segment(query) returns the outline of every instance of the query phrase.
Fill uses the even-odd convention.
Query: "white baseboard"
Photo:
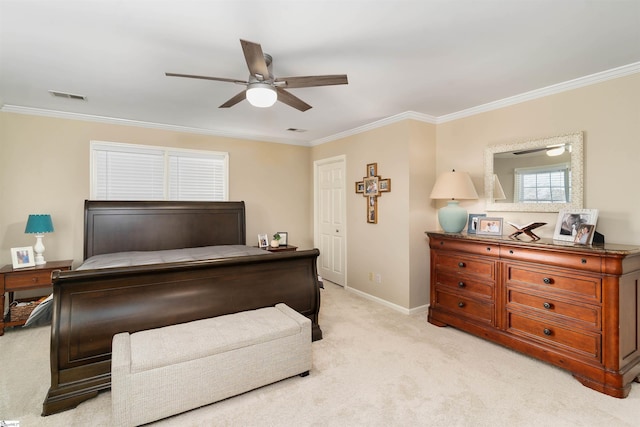
[[[429,304],[410,309],[406,308],[390,302],[381,298],[377,297],[354,288],[345,286],[345,290],[353,293],[380,304],[390,308],[401,313],[408,315],[425,312],[428,310]]]

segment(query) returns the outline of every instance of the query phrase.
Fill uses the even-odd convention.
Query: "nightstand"
[[[269,251],[270,252],[276,252],[291,251],[295,251],[297,250],[297,246],[289,245],[281,245],[283,246],[275,247],[270,247],[270,246],[265,249]]]
[[[62,261],[49,261],[43,265],[32,267],[15,269],[10,265],[6,265],[0,269],[0,307],[2,307],[3,316],[0,320],[0,336],[3,336],[5,327],[20,326],[26,322],[26,319],[20,320],[11,319],[11,309],[4,316],[5,298],[5,294],[9,293],[9,305],[14,301],[14,292],[34,289],[47,288],[51,286],[51,275],[54,270],[71,270],[72,260],[64,260]],[[37,300],[37,297],[33,297],[32,300]]]

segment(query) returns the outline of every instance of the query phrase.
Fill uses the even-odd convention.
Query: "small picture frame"
[[[15,269],[35,266],[35,258],[34,254],[33,247],[19,247],[17,248],[11,248],[11,255],[13,267]]]
[[[476,233],[477,235],[502,236],[503,218],[495,217],[479,217],[477,222]]]
[[[468,225],[467,234],[476,234],[478,219],[481,217],[486,217],[486,214],[469,214],[468,221]]]
[[[595,225],[591,224],[581,224],[578,228],[574,239],[574,243],[578,244],[585,245],[591,244],[594,234],[595,229]]]
[[[279,242],[281,246],[287,246],[288,244],[288,232],[276,232],[280,237],[280,238]]]
[[[378,182],[378,191],[381,192],[387,192],[391,191],[391,179],[387,178],[385,179],[380,179]]]
[[[371,196],[368,198],[367,209],[367,223],[376,224],[377,224],[377,199],[375,196]]]
[[[269,246],[269,242],[267,234],[258,234],[258,246],[261,248],[266,248]]]
[[[367,176],[369,177],[373,177],[377,176],[377,163],[370,163],[372,164],[367,164]]]
[[[360,181],[355,183],[355,192],[360,194],[364,193],[364,181]]]
[[[594,230],[591,230],[589,239],[585,244],[591,244],[592,242],[598,215],[598,209],[565,209],[559,211],[558,217],[553,239],[556,240],[571,242],[575,242],[579,228],[584,224],[594,225]]]

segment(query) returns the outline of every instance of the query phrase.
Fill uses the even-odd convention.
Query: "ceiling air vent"
[[[305,132],[308,130],[296,128],[288,128],[287,131],[294,132],[303,133],[301,132]]]
[[[52,96],[57,97],[70,99],[81,100],[86,101],[87,100],[86,96],[73,94],[62,92],[50,90],[49,92]]]

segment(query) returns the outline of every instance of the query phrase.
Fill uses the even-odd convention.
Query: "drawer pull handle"
[[[465,263],[463,262],[459,262],[458,265],[458,267],[463,268],[465,267]]]
[[[487,251],[491,251],[491,248],[489,247],[486,248]]]
[[[462,308],[465,307],[465,303],[463,302],[458,302],[458,307]]]
[[[552,331],[550,329],[546,328],[543,331],[544,334],[548,336],[552,335]]]
[[[33,277],[32,280],[33,283],[37,283],[38,282],[38,278],[37,277]]]
[[[548,302],[544,302],[543,305],[544,308],[546,309],[550,309],[552,308],[552,304]]]
[[[512,254],[514,253],[513,250],[509,250],[509,253]]]
[[[544,279],[543,277],[543,282],[546,284],[550,284],[552,283],[552,279],[550,278],[545,277]]]
[[[582,257],[581,262],[582,264],[586,264],[587,262],[587,260],[583,258]]]
[[[458,282],[458,287],[463,288],[465,287],[465,283],[461,281],[462,282]]]

